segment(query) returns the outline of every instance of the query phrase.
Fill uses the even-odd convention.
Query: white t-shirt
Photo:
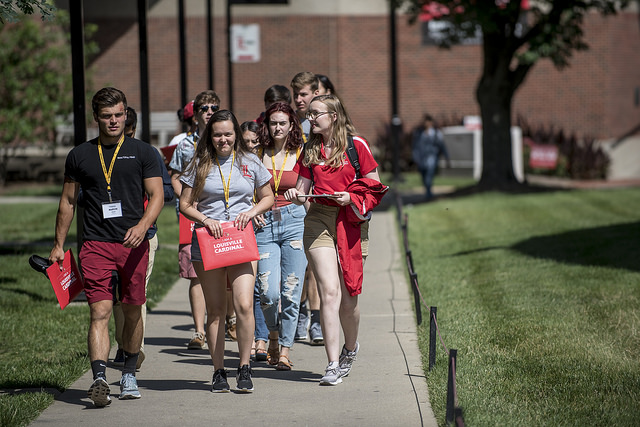
[[[177,145],[177,144],[187,136],[187,132],[182,132],[184,133],[181,133],[172,138],[172,139],[168,145],[169,146]]]

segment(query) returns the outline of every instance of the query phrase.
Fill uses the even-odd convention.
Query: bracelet
[[[210,219],[210,218],[206,216],[204,219],[204,220],[201,221],[202,224],[205,225],[206,220]]]

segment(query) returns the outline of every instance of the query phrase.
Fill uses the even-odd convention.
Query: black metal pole
[[[213,13],[212,0],[207,0],[207,37],[208,77],[208,89],[214,89],[214,73],[213,54],[214,50],[213,39]]]
[[[397,55],[396,24],[396,2],[393,0],[389,1],[390,6],[389,21],[390,29],[390,76],[392,117],[391,118],[391,134],[393,150],[393,179],[396,183],[400,181],[399,157],[400,153],[400,138],[402,122],[398,113],[398,96],[397,73]]]
[[[83,0],[70,0],[69,3],[72,71],[73,105],[74,127],[74,145],[77,146],[85,142],[87,137],[86,128],[85,79],[84,59]],[[80,206],[77,210],[77,254],[79,254],[83,243],[83,210]]]
[[[447,390],[446,413],[446,420],[447,426],[454,422],[455,411],[455,395],[454,391],[455,377],[455,372],[457,353],[457,349],[449,349],[449,364],[448,375]]]
[[[147,18],[147,0],[138,0],[137,4],[138,8],[138,22],[139,42],[140,88],[141,112],[144,119],[142,122],[142,129],[141,140],[151,143],[151,120],[149,96],[149,81],[148,58]]]
[[[429,370],[430,372],[434,366],[435,368],[436,360],[436,350],[437,328],[437,307],[433,306],[430,309],[430,325],[429,348]]]
[[[231,28],[231,10],[232,0],[227,0],[226,22],[227,26],[227,46],[228,50],[227,54],[228,64],[228,109],[232,111],[234,106],[233,99],[233,76],[232,51]]]
[[[187,104],[187,71],[186,48],[185,19],[185,9],[184,0],[178,0],[179,29],[179,45],[180,67],[180,76],[181,98],[181,107]]]
[[[85,119],[86,115],[85,92],[84,48],[83,13],[83,0],[69,0],[72,68],[73,105],[74,123],[74,145],[76,146],[86,141],[86,126]]]
[[[419,295],[417,287],[418,285],[417,274],[413,272],[410,273],[411,285],[413,293],[414,299],[414,304],[416,312],[416,317],[417,325],[421,325],[422,321],[422,314]]]

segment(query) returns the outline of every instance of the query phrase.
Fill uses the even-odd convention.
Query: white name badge
[[[116,202],[102,203],[103,217],[105,219],[122,217],[122,209],[120,201],[114,201]]]

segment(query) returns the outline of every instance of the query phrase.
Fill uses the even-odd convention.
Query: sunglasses
[[[200,107],[200,111],[204,113],[211,109],[211,111],[215,113],[218,109],[219,111],[219,106],[215,105],[203,105]]]

